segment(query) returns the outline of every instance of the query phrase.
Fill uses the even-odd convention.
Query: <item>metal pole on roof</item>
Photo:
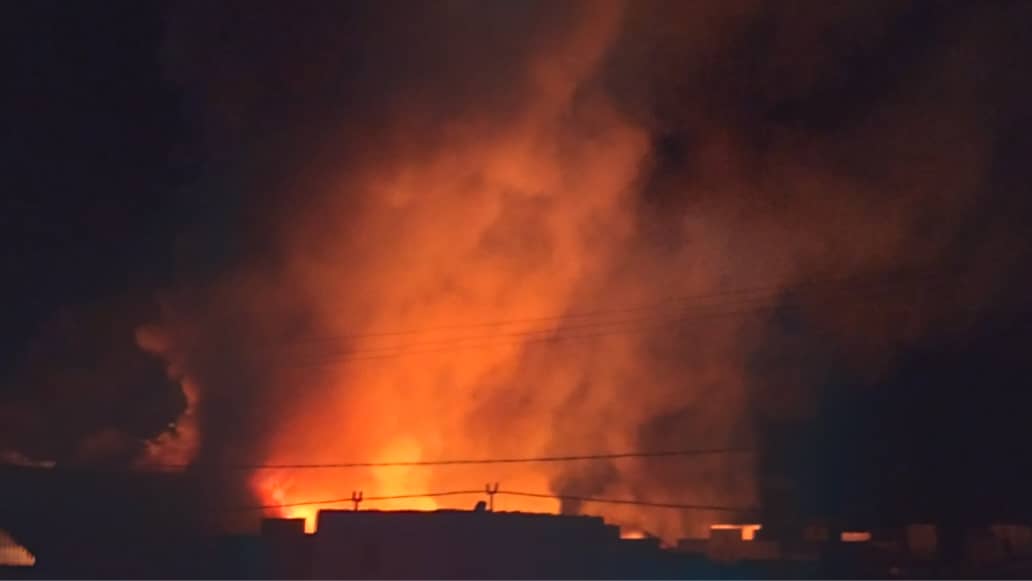
[[[489,511],[493,512],[494,508],[494,496],[498,493],[499,489],[499,484],[500,483],[496,482],[492,484],[490,483],[485,484],[485,491],[489,497]]]

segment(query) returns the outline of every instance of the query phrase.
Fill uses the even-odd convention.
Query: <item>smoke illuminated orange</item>
[[[207,293],[217,318],[188,302],[165,332],[191,349],[158,348],[189,383],[214,391],[238,377],[237,369],[213,372],[228,347],[247,368],[248,392],[265,394],[276,419],[254,444],[260,461],[272,464],[406,461],[578,454],[641,449],[728,446],[747,402],[736,327],[727,324],[709,333],[690,364],[657,354],[670,337],[613,327],[614,317],[564,320],[559,315],[648,303],[712,290],[722,276],[701,260],[722,263],[721,251],[697,245],[661,264],[638,252],[634,201],[641,171],[650,163],[649,131],[626,116],[595,82],[604,57],[619,33],[622,14],[618,2],[591,2],[553,38],[539,43],[512,76],[512,106],[480,109],[475,102],[452,118],[427,120],[419,103],[400,102],[396,121],[370,140],[368,150],[340,162],[305,204],[290,204],[273,239],[281,261],[244,266]],[[319,508],[351,508],[350,493],[361,490],[368,509],[470,509],[487,495],[419,496],[424,494],[482,490],[485,482],[500,482],[495,510],[559,513],[560,500],[506,495],[506,491],[742,506],[755,504],[750,459],[714,455],[664,463],[632,458],[611,462],[544,463],[254,471],[248,483],[255,494],[275,514],[305,518],[308,531]],[[697,536],[723,514],[588,502],[567,510],[604,516],[609,522],[647,529],[670,542],[693,531]],[[696,419],[684,431],[643,437],[641,429],[654,419],[692,405]],[[308,322],[306,338],[285,341],[300,320]],[[199,364],[181,353],[220,353]],[[569,331],[575,322],[595,324],[594,333]],[[240,336],[216,344],[229,327]]]
[[[576,85],[591,72],[615,30],[618,13],[601,9],[574,29],[563,48],[565,59],[549,55],[528,64],[526,112],[506,123],[444,135],[438,148],[367,169],[365,178],[350,177],[342,187],[367,191],[370,202],[360,220],[368,249],[382,258],[359,276],[307,266],[291,276],[318,300],[325,324],[339,334],[358,337],[352,350],[373,353],[410,344],[419,346],[399,360],[362,365],[338,364],[318,379],[332,398],[303,404],[304,429],[286,428],[271,439],[268,460],[273,463],[303,456],[329,461],[359,457],[380,463],[439,458],[537,454],[548,450],[555,435],[553,422],[584,421],[610,402],[585,400],[583,413],[562,415],[560,408],[584,363],[560,366],[544,361],[533,363],[534,349],[505,336],[542,328],[540,324],[477,328],[483,321],[523,319],[568,310],[581,280],[604,267],[609,255],[585,247],[584,230],[593,227],[616,243],[629,232],[628,216],[620,210],[646,148],[643,134],[599,101],[583,114],[584,129],[571,129],[558,120],[568,112]],[[500,482],[506,490],[550,492],[555,467],[510,465],[504,466],[389,467],[364,470],[296,473],[286,501],[342,497],[354,489],[376,497],[481,489],[484,482]],[[527,410],[511,409],[512,417],[501,423],[492,399],[502,396],[517,374],[540,384]],[[472,508],[483,494],[366,502],[362,507],[390,509]],[[558,512],[558,500],[497,496],[495,510]],[[634,340],[615,338],[601,341],[615,369],[634,370]],[[538,258],[519,245],[541,235],[550,240],[549,263],[533,269]],[[570,440],[563,447],[599,446],[627,448],[626,432],[616,431],[608,442]],[[382,329],[429,329],[400,338],[378,333]],[[310,232],[294,233],[291,243],[308,243]],[[333,248],[336,231],[315,243]],[[257,474],[255,487],[261,492],[266,474]],[[577,135],[585,129],[596,135],[592,142]],[[520,373],[526,364],[545,367]],[[559,60],[577,65],[558,68]]]

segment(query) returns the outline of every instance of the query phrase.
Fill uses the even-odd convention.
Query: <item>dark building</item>
[[[661,549],[656,539],[621,540],[618,527],[605,524],[601,518],[508,512],[442,510],[433,512],[405,511],[321,511],[311,549],[313,577],[320,578],[647,578],[698,577],[711,574],[706,564]]]
[[[619,529],[605,525],[601,518],[470,511],[400,512],[363,511],[322,511],[319,515],[313,553],[313,572],[316,577],[460,578],[541,577],[600,577],[611,571],[620,552]]]
[[[410,511],[329,511],[320,512],[316,534],[305,534],[299,520],[268,519],[263,523],[261,536],[224,538],[217,542],[202,576],[226,578],[352,578],[375,579],[452,578],[456,579],[557,578],[708,578],[728,571],[731,567],[716,568],[705,560],[663,550],[656,539],[620,540],[619,529],[596,517],[446,510],[432,512]]]
[[[483,511],[392,512],[370,511],[321,511],[316,534],[305,534],[302,520],[266,519],[249,534],[218,534],[210,529],[212,518],[204,519],[203,507],[212,506],[190,482],[177,475],[0,468],[5,494],[0,501],[0,527],[36,557],[35,567],[0,571],[0,577],[35,578],[646,578],[713,577],[717,572],[704,560],[662,550],[654,539],[620,540],[618,527],[606,525],[601,518]]]
[[[55,577],[107,576],[116,577],[149,576],[157,564],[171,574],[188,574],[187,566],[193,566],[181,558],[185,546],[200,537],[203,500],[190,494],[183,477],[171,474],[3,467],[0,471],[3,493],[0,497],[0,526],[19,544],[27,548],[37,559],[32,574]]]

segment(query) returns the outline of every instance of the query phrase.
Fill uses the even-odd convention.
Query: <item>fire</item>
[[[256,474],[255,487],[260,496],[269,499],[273,513],[288,518],[304,518],[306,532],[315,532],[318,510],[323,509],[355,508],[354,498],[358,498],[359,507],[386,510],[411,510],[432,511],[442,507],[436,498],[418,495],[421,479],[425,479],[425,472],[410,466],[378,467],[370,469],[368,475],[371,487],[366,489],[358,488],[344,495],[335,480],[340,475],[324,480],[289,472],[274,474]],[[411,440],[400,439],[388,450],[387,461],[402,462],[418,461],[420,457],[418,442]],[[303,504],[306,500],[312,500],[314,504]]]
[[[311,474],[286,471],[276,473],[262,472],[256,473],[254,480],[255,489],[259,496],[266,499],[270,514],[291,518],[304,518],[306,532],[315,532],[317,514],[320,509],[351,509],[355,506],[351,494],[360,494],[359,509],[431,511],[444,508],[457,509],[472,509],[477,501],[485,499],[487,492],[466,486],[467,493],[444,497],[419,496],[429,490],[431,472],[420,466],[386,466],[367,469],[362,477],[368,485],[346,490],[341,484],[348,481],[339,472],[317,477]],[[559,501],[552,499],[512,497],[503,495],[494,502],[496,510],[535,512],[556,514],[559,510]],[[418,444],[412,439],[400,439],[393,442],[388,451],[378,462],[414,462],[421,458]],[[314,504],[301,504],[311,499]],[[510,480],[518,486],[519,480]]]
[[[757,532],[762,529],[762,524],[713,524],[709,526],[711,530],[739,530],[741,533],[741,540],[748,541],[754,540]]]
[[[289,237],[291,244],[315,244],[328,248],[354,248],[374,254],[379,260],[340,257],[341,264],[359,260],[367,266],[360,277],[333,269],[299,268],[289,276],[309,297],[331,335],[352,336],[351,352],[404,355],[385,362],[337,363],[321,371],[314,387],[327,396],[297,403],[304,424],[284,425],[270,439],[268,462],[290,462],[299,457],[328,462],[356,459],[375,462],[404,462],[451,457],[468,458],[544,454],[554,445],[554,425],[587,428],[612,401],[602,394],[584,401],[576,416],[561,410],[587,361],[591,352],[568,351],[562,365],[549,360],[562,347],[525,344],[523,335],[556,333],[557,322],[479,326],[494,320],[527,320],[569,309],[581,279],[605,268],[607,256],[584,248],[583,233],[587,228],[614,240],[630,233],[630,216],[618,211],[647,149],[646,136],[599,99],[584,110],[581,121],[593,139],[584,140],[561,122],[571,105],[577,83],[590,75],[616,29],[619,15],[606,8],[577,25],[560,53],[533,59],[526,67],[526,111],[495,127],[471,125],[444,132],[439,148],[412,152],[392,163],[373,165],[341,186],[365,192],[370,202],[359,217],[366,240],[350,240],[351,233],[337,228],[319,234],[306,226]],[[362,508],[432,510],[440,508],[471,508],[484,494],[418,497],[422,494],[482,490],[484,482],[500,482],[503,490],[550,492],[556,467],[535,465],[392,467],[295,473],[288,497],[307,499],[346,497],[353,491],[364,491]],[[620,376],[634,372],[634,339],[611,337],[595,343],[609,353],[609,363]],[[559,500],[497,495],[495,509],[558,513]],[[632,444],[621,430],[606,440],[578,438],[562,444],[564,449],[589,440],[593,446],[628,448]],[[538,250],[526,244],[535,237],[550,244],[540,268],[533,268]],[[509,382],[536,382],[534,393],[514,391]],[[319,216],[337,214],[333,197]],[[618,387],[613,383],[597,387],[607,393]]]
[[[295,506],[284,509],[282,516],[288,518],[299,518],[304,519],[304,528],[306,533],[311,534],[316,532],[316,519],[319,508],[313,505],[307,506]]]
[[[174,318],[186,344],[161,352],[197,361],[177,361],[176,368],[201,386],[206,419],[221,421],[203,397],[206,389],[251,429],[211,457],[271,464],[382,463],[461,458],[487,459],[667,448],[671,446],[728,447],[747,403],[736,328],[727,324],[706,333],[705,343],[672,355],[669,336],[625,323],[629,316],[562,317],[709,292],[725,276],[702,267],[741,260],[738,252],[722,256],[701,241],[728,238],[685,219],[698,243],[661,264],[640,252],[635,190],[650,159],[650,132],[621,109],[596,82],[609,48],[620,33],[622,13],[617,3],[593,2],[561,25],[562,33],[519,54],[498,103],[473,99],[442,120],[418,103],[399,103],[396,115],[322,172],[302,203],[287,204],[268,240],[277,258],[245,264],[196,297],[187,294]],[[270,514],[303,517],[311,531],[318,508],[352,508],[351,492],[363,491],[362,509],[470,509],[485,497],[484,482],[501,483],[494,510],[559,513],[559,499],[505,494],[519,492],[748,506],[754,498],[749,459],[711,456],[661,463],[630,458],[612,462],[480,464],[254,471],[247,482]],[[602,516],[614,523],[637,523],[670,542],[690,530],[701,532],[714,515],[636,506],[586,502],[569,509]],[[679,409],[693,416],[672,428],[642,429]],[[202,435],[219,447],[218,435],[237,428],[205,424]]]
[[[620,538],[627,540],[637,540],[644,539],[648,536],[643,530],[637,529],[632,528],[630,529],[621,529]]]
[[[299,504],[303,499],[296,498],[289,493],[293,485],[289,476],[279,475],[271,475],[258,481],[259,491],[260,496],[267,499],[270,504],[267,510],[273,515],[288,518],[299,518],[304,519],[306,533],[314,533],[316,529],[316,517],[320,508],[336,508],[330,504],[313,504],[309,505]]]

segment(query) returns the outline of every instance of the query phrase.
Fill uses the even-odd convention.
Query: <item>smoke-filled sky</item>
[[[891,519],[899,512],[1013,515],[1032,512],[1018,483],[1030,468],[1014,456],[1028,436],[1027,315],[1030,123],[1026,3],[742,2],[559,2],[189,3],[92,7],[37,2],[10,21],[10,131],[5,131],[4,261],[6,280],[0,392],[0,450],[8,460],[147,467],[183,463],[233,504],[271,504],[340,497],[360,488],[369,496],[480,488],[489,480],[509,490],[776,510],[785,502],[821,512],[854,512]],[[226,471],[222,465],[486,458],[735,447],[754,453],[603,462],[341,471]],[[736,514],[499,498],[500,508],[592,513],[672,539]],[[475,497],[398,502],[403,507],[471,506]]]

